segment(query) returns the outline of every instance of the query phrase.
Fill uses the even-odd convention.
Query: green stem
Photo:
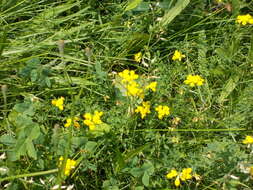
[[[233,129],[145,129],[135,130],[133,131],[142,132],[158,132],[162,131],[167,132],[222,132],[239,131],[245,131],[248,129],[242,128],[235,128]]]
[[[9,180],[18,179],[16,178],[30,177],[44,175],[50,174],[58,172],[58,169],[52,169],[52,170],[37,172],[25,174],[21,174],[19,175],[13,176],[2,178],[1,177],[0,182]]]

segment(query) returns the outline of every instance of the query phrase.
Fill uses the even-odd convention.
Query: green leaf
[[[14,110],[18,112],[26,115],[33,116],[35,112],[33,105],[34,104],[30,101],[24,101],[26,102],[20,103],[15,105],[13,109]]]
[[[152,175],[154,172],[154,167],[152,163],[151,162],[147,162],[143,164],[142,168],[148,175]]]
[[[149,186],[149,174],[146,172],[145,171],[142,177],[142,182],[146,187]]]
[[[125,9],[125,11],[128,11],[133,9],[137,7],[142,1],[143,0],[130,0],[127,5]]]
[[[136,149],[132,150],[126,154],[124,155],[125,159],[126,162],[141,152],[145,149],[149,147],[150,145],[151,144],[147,144],[142,146],[141,146]]]
[[[32,141],[27,141],[26,144],[26,148],[28,156],[30,156],[30,157],[35,159],[36,161],[37,157],[37,153],[34,146]]]
[[[104,135],[104,133],[108,133],[109,132],[111,128],[110,125],[109,125],[105,123],[101,123],[103,124],[96,125],[96,129],[94,130],[90,130],[89,132],[95,136],[97,137],[100,136]]]
[[[92,141],[88,141],[85,146],[85,150],[89,152],[90,153],[94,152],[96,150],[97,142]]]
[[[33,142],[33,140],[37,139],[39,137],[40,133],[40,129],[39,125],[35,123],[34,126],[23,127],[25,128],[23,130],[19,132],[19,134],[16,145],[15,146],[14,151],[16,152],[17,158],[18,160],[20,157],[20,156],[28,154],[28,156],[33,157],[31,158],[37,159],[37,154],[34,147]]]
[[[69,81],[68,80],[64,79],[66,78],[58,77],[59,76],[55,77],[51,77],[49,78],[55,80],[56,83],[63,85],[69,85],[69,83],[70,80],[71,82],[71,83],[82,87],[91,86],[97,85],[97,84],[87,80],[85,78],[77,77],[70,77],[69,76]]]
[[[239,76],[234,76],[236,77],[230,77],[226,84],[224,85],[223,89],[220,94],[220,95],[217,100],[217,102],[221,104],[222,103],[226,100],[226,99],[231,93],[235,88],[239,79]]]
[[[139,186],[135,187],[135,190],[143,190],[145,188],[142,186]]]
[[[187,6],[190,2],[190,0],[178,0],[175,6],[168,11],[167,11],[158,24],[160,29],[164,28],[173,21],[175,17],[181,13]]]
[[[0,142],[5,145],[10,146],[11,146],[16,143],[16,139],[11,135],[9,134],[5,134],[0,137]]]

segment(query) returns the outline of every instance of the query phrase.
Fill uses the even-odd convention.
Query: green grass
[[[224,0],[222,4],[209,0],[171,0],[157,1],[135,0],[131,1],[109,0],[100,1],[88,0],[84,1],[64,0],[51,1],[47,0],[2,0],[0,4],[0,81],[1,89],[0,106],[0,189],[51,189],[57,185],[62,186],[74,185],[74,189],[130,189],[137,190],[148,189],[221,190],[252,189],[253,183],[249,168],[253,165],[252,154],[252,146],[241,143],[247,134],[253,136],[253,29],[251,24],[243,26],[235,22],[237,16],[253,12],[253,2],[245,0]],[[153,81],[158,83],[156,92],[145,92],[145,101],[151,101],[151,112],[143,119],[134,110],[141,102],[140,98],[127,97],[117,74],[125,69],[134,70],[139,76],[138,82],[143,85]],[[174,184],[175,178],[167,179],[166,174],[175,168],[179,173],[183,168],[190,168],[200,176],[183,182],[177,189]],[[91,131],[83,122],[83,113],[92,113],[96,110],[105,112],[101,118],[103,122],[98,131]],[[183,82],[189,74],[201,75],[205,80],[203,85],[191,88]],[[159,105],[166,105],[170,107],[170,115],[160,120],[154,108]],[[68,158],[77,161],[76,165],[69,176],[64,175],[64,167]],[[74,127],[64,127],[66,119],[75,116],[79,117],[80,130]],[[51,100],[64,97],[64,110],[60,110],[51,104]],[[182,61],[173,61],[172,57],[175,49],[186,55]],[[134,59],[134,54],[142,51],[142,60],[139,64]],[[60,155],[64,157],[63,164],[59,163]],[[228,5],[232,6],[232,11],[227,9]]]

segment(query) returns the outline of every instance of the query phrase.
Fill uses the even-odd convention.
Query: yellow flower
[[[173,169],[166,175],[167,179],[171,179],[177,176],[178,174],[178,172],[174,169]]]
[[[142,58],[142,54],[143,53],[139,52],[135,54],[134,55],[134,60],[139,63],[140,63]]]
[[[154,109],[158,112],[158,117],[159,119],[163,119],[164,116],[170,115],[170,108],[168,106],[164,106],[160,105]]]
[[[190,168],[185,168],[184,170],[183,168],[181,175],[180,174],[180,179],[183,181],[185,181],[192,178],[192,174],[191,176],[192,169]]]
[[[83,116],[85,120],[83,121],[85,125],[87,125],[91,131],[94,130],[96,130],[96,125],[102,124],[104,122],[102,122],[100,117],[103,115],[103,112],[95,111],[94,114],[95,115],[93,115],[89,113],[85,113]]]
[[[94,114],[93,119],[93,123],[97,125],[102,123],[101,119],[100,118],[103,114],[103,112],[101,112],[95,111]]]
[[[249,14],[245,14],[247,15],[238,15],[236,19],[236,22],[243,25],[249,24],[253,24],[253,17]]]
[[[183,57],[184,59],[185,57],[185,55],[184,55],[180,52],[177,50],[176,49],[172,58],[173,61],[177,60],[181,61]]]
[[[178,175],[174,183],[176,187],[180,186],[180,180]]]
[[[190,87],[199,86],[203,85],[204,81],[204,80],[201,76],[197,75],[188,75],[186,80],[183,82],[186,84],[190,86]]]
[[[66,127],[70,127],[72,123],[72,119],[70,118],[69,118],[65,121],[67,122],[63,125]]]
[[[126,87],[127,91],[127,95],[130,96],[138,96],[142,98],[144,97],[143,91],[140,87],[139,89],[139,84],[137,82],[133,81],[131,81],[131,83],[130,81]]]
[[[77,163],[75,160],[67,159],[66,164],[64,170],[64,175],[69,176],[71,171],[72,170],[76,167]],[[59,162],[59,167],[61,167],[62,161],[65,159],[61,156],[59,159],[60,163]]]
[[[150,113],[150,102],[149,101],[147,102],[142,102],[142,106],[138,106],[135,110],[136,113],[140,113],[141,114],[141,118],[144,119],[145,116],[149,113]]]
[[[67,118],[66,123],[64,125],[65,127],[69,127],[72,125],[72,121],[73,123],[76,128],[80,128],[80,124],[78,123],[79,119],[78,117],[74,117],[73,119],[69,118]]]
[[[138,79],[139,76],[136,74],[135,75],[135,71],[126,69],[125,70],[119,73],[119,75],[122,79],[121,83],[122,82],[123,83],[132,82],[134,80]]]
[[[183,181],[187,181],[185,180],[193,179],[191,178],[195,175],[196,175],[198,174],[193,174],[193,176],[191,174],[192,170],[191,168],[186,168],[182,170],[183,171],[179,173],[174,169],[172,169],[166,176],[167,179],[171,179],[175,177],[177,178],[175,179],[174,183],[176,187],[180,186],[181,183],[180,180]]]
[[[56,106],[57,107],[61,110],[65,109],[64,108],[63,104],[65,99],[63,98],[65,97],[61,97],[57,99],[54,99],[51,101],[52,105]]]
[[[151,82],[150,84],[146,86],[146,89],[151,89],[154,93],[156,91],[157,83],[158,82]]]
[[[253,137],[251,136],[246,136],[244,140],[243,139],[243,144],[253,144]]]
[[[250,169],[250,174],[252,178],[253,176],[253,166],[251,166]]]

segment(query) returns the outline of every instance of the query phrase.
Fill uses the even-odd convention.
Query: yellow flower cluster
[[[159,119],[163,119],[164,116],[170,115],[170,108],[168,106],[164,106],[160,105],[154,109],[158,112],[158,117]]]
[[[145,116],[149,113],[150,113],[150,102],[148,101],[146,102],[142,102],[142,106],[138,106],[135,110],[136,113],[140,113],[141,115],[141,117],[143,120]]]
[[[253,144],[253,137],[251,136],[246,136],[244,140],[243,139],[243,144]]]
[[[247,15],[238,15],[236,19],[236,22],[243,25],[249,24],[253,24],[253,17],[249,14],[245,14]]]
[[[181,171],[183,172],[178,173],[180,172],[178,172],[174,169],[171,170],[166,176],[167,179],[171,179],[175,177],[177,178],[175,180],[174,183],[176,187],[180,186],[181,183],[180,180],[183,181],[189,180],[192,179],[193,175],[191,174],[192,172],[192,168],[186,168]]]
[[[152,91],[156,91],[157,82],[152,82],[144,88],[136,81],[139,77],[140,76],[136,74],[135,71],[126,69],[125,70],[119,73],[119,75],[121,78],[121,82],[123,86],[127,91],[127,96],[140,97],[142,100],[144,97],[144,90],[142,89],[151,89]]]
[[[190,86],[190,87],[199,86],[203,85],[204,81],[204,80],[201,76],[197,75],[188,75],[186,80],[183,82],[186,84]]]
[[[135,54],[134,55],[134,60],[139,63],[140,63],[142,58],[142,54],[143,53],[139,52]]]
[[[179,60],[180,62],[184,57],[185,59],[185,55],[183,55],[180,51],[176,50],[175,51],[172,58],[173,61]]]
[[[119,75],[122,79],[123,80],[120,82],[125,83],[131,82],[139,78],[139,76],[134,72],[136,71],[130,70],[125,69],[125,70],[119,73]]]
[[[69,176],[71,171],[72,170],[76,167],[77,163],[75,160],[67,159],[65,168],[64,169],[64,175]],[[62,161],[65,159],[61,156],[59,159],[60,163],[59,162],[59,167],[61,167],[62,163]]]
[[[67,118],[66,123],[63,125],[66,127],[70,127],[72,124],[73,122],[73,124],[76,128],[80,128],[80,124],[78,123],[79,119],[78,117],[74,117],[73,119],[71,118]]]
[[[62,111],[64,108],[63,103],[64,105],[64,99],[65,101],[64,97],[61,97],[57,99],[54,99],[51,101],[52,105],[56,106],[57,107]]]
[[[146,86],[146,89],[150,89],[154,92],[156,92],[157,82],[151,82],[150,84]]]
[[[103,123],[101,120],[101,116],[103,115],[103,112],[95,111],[93,116],[91,113],[85,113],[83,116],[85,120],[83,121],[85,125],[87,125],[91,131],[94,130],[96,130],[96,126]]]

